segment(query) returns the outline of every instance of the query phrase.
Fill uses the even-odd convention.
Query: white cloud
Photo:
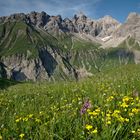
[[[3,0],[5,1],[0,1],[0,7],[1,11],[0,14],[2,15],[6,15],[19,12],[27,12],[25,13],[32,11],[44,11],[48,13],[48,14],[55,15],[60,14],[65,17],[71,15],[71,16],[75,13],[79,11],[83,11],[88,15],[95,15],[96,13],[96,5],[102,0]]]

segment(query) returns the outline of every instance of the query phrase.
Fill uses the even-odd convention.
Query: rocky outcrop
[[[50,17],[47,13],[43,12],[39,13],[34,11],[32,12],[31,13],[26,15],[28,20],[29,20],[29,23],[35,25],[39,26],[43,26],[46,25],[47,21],[48,23],[48,20]]]
[[[23,55],[16,55],[4,57],[1,58],[1,66],[0,64],[1,71],[0,73],[5,75],[0,77],[6,77],[9,79],[13,79],[17,81],[29,81],[27,80],[35,81],[54,80],[56,79],[52,76],[56,73],[57,73],[57,75],[61,80],[61,73],[66,74],[64,75],[70,76],[70,73],[73,69],[74,68],[69,69],[64,65],[62,56],[61,56],[56,52],[48,50],[45,48],[41,48],[39,51],[39,57],[32,59],[28,59],[27,56]],[[73,74],[71,76],[72,77],[75,75]],[[65,63],[70,63],[66,61]],[[61,72],[60,69],[59,69],[61,66]]]
[[[16,80],[17,81],[23,81],[30,80],[34,81],[39,80],[44,80],[48,78],[47,71],[46,73],[44,66],[43,68],[42,63],[40,59],[29,60],[27,59],[23,56],[14,56],[10,57],[2,58],[2,60],[1,60],[5,65],[6,66],[5,69],[7,73],[7,78]]]
[[[122,36],[120,37],[131,36],[137,39],[138,40],[140,40],[140,14],[133,12],[134,13],[130,13],[127,18],[127,19],[124,24],[121,25],[114,33],[114,37],[117,37],[115,38]]]

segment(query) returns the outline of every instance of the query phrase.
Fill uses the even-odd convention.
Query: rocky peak
[[[87,18],[87,16],[85,14],[81,13],[77,16],[79,21],[86,22]]]
[[[117,29],[120,24],[119,22],[110,16],[106,15],[108,16],[104,16],[104,17],[99,19],[98,21],[97,19],[97,25],[96,23],[97,28],[98,36],[102,38],[107,37],[105,36],[110,36],[114,31],[115,30]]]
[[[31,23],[38,26],[44,26],[47,22],[50,16],[43,11],[40,13],[34,11],[32,12],[31,13],[27,15],[30,20]]]
[[[137,22],[140,20],[140,14],[139,14],[135,12],[131,12],[128,16],[126,22],[134,22],[132,23]]]
[[[117,20],[112,17],[108,15],[107,15],[102,18],[98,20],[103,21],[107,23],[119,23]]]
[[[15,13],[17,14],[13,14],[9,16],[8,15],[5,19],[5,22],[9,21],[13,21],[11,22],[16,21],[22,20],[20,21],[26,20],[26,15],[23,13]]]
[[[123,37],[132,36],[136,36],[133,38],[137,38],[135,39],[140,40],[140,14],[133,12],[129,14],[127,18],[126,22],[119,27],[114,34],[116,37],[121,37],[119,36]]]
[[[4,16],[2,17],[0,17],[0,23],[3,23],[5,21],[6,17]]]

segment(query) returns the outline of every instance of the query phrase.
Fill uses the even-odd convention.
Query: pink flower
[[[86,113],[87,109],[91,108],[91,104],[88,98],[84,103],[82,108],[81,109],[80,114],[82,115]]]

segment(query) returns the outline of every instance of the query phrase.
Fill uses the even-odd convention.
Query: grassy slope
[[[48,45],[55,46],[53,47],[57,46],[57,41],[50,35],[46,33],[41,32],[34,28],[21,21],[17,21],[19,22],[5,23],[0,25],[0,30],[3,31],[3,32],[0,37],[1,39],[0,47],[1,51],[0,54],[1,56],[5,56],[17,54],[23,54],[27,55],[27,51],[31,52],[29,57],[34,58],[38,57],[38,49],[41,47],[47,47]]]
[[[19,84],[18,83],[18,82],[10,80],[5,79],[1,79],[0,77],[0,89],[5,89],[13,85]]]
[[[65,83],[61,82],[57,83],[28,83],[15,85],[10,87],[6,90],[0,90],[0,127],[0,133],[4,139],[13,138],[18,139],[23,136],[26,139],[40,139],[42,140],[47,138],[51,140],[52,139],[70,139],[77,140],[94,139],[99,140],[104,139],[125,140],[132,139],[139,140],[139,136],[140,110],[140,99],[135,95],[136,91],[140,93],[140,72],[139,74],[140,65],[129,65],[121,67],[115,69],[106,71],[102,73],[96,75],[92,78],[77,83],[73,82],[69,82]],[[92,105],[90,113],[86,112],[82,117],[80,114],[80,110],[83,105],[83,102],[88,98]],[[87,130],[87,124],[92,126],[93,128]],[[116,109],[121,112],[113,115]],[[128,105],[128,107],[124,106],[124,103]],[[96,134],[96,127],[98,132]]]

